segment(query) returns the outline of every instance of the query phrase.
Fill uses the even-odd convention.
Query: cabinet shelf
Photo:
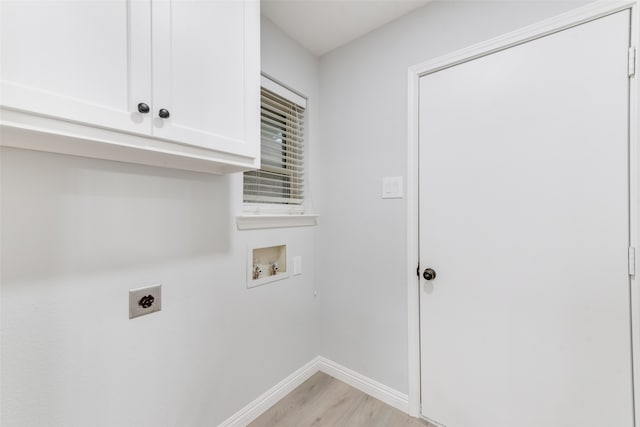
[[[11,147],[108,160],[216,174],[227,174],[256,168],[256,158],[236,156],[232,154],[199,148],[163,140],[115,131],[28,114],[0,108],[0,146]]]

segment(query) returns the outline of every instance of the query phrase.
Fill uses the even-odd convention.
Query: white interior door
[[[422,270],[430,266],[438,275],[432,280],[421,279],[421,391],[423,416],[449,427],[627,427],[633,425],[628,258],[629,232],[628,141],[628,57],[630,12],[624,11],[424,76],[420,80],[420,261]]]

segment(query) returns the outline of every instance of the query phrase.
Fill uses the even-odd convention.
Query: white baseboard
[[[347,368],[323,357],[318,357],[319,370],[391,406],[407,414],[409,407],[408,400],[408,395],[400,392],[374,380]]]
[[[408,413],[408,396],[380,383],[321,356],[317,356],[313,359],[270,389],[219,425],[218,427],[243,427],[248,425],[272,406],[317,372],[321,371],[403,412]]]
[[[246,426],[305,381],[319,370],[319,357],[316,357],[267,391],[226,420],[221,423],[218,427],[242,427]]]

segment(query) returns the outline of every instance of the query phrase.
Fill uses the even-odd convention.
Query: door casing
[[[446,55],[409,67],[408,74],[408,127],[407,150],[407,227],[406,231],[407,245],[408,350],[408,411],[410,416],[420,417],[420,325],[419,300],[420,280],[415,274],[419,260],[419,194],[418,190],[419,166],[419,80],[422,76],[515,46],[529,41],[627,9],[631,10],[631,45],[636,48],[636,74],[629,79],[629,156],[630,246],[636,248],[636,274],[631,277],[632,358],[633,362],[634,408],[635,420],[640,419],[640,296],[640,283],[638,264],[640,233],[640,131],[639,105],[640,89],[638,82],[638,49],[640,42],[638,27],[640,23],[639,0],[600,0],[527,27]]]

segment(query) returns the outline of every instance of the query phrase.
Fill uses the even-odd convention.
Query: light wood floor
[[[248,427],[394,427],[424,427],[433,425],[411,417],[392,407],[322,372],[318,372],[277,403],[253,422]]]

